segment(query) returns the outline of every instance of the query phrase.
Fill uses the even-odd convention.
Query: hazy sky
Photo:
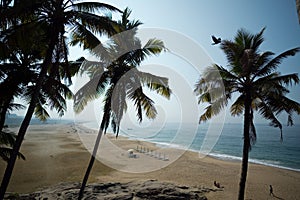
[[[264,36],[266,40],[261,47],[261,51],[271,50],[277,55],[288,49],[300,46],[300,27],[297,16],[295,0],[228,0],[224,1],[216,0],[191,0],[187,1],[179,0],[153,0],[149,1],[143,0],[110,0],[105,2],[123,10],[128,6],[132,11],[131,19],[137,19],[144,23],[140,28],[146,32],[151,37],[163,37],[159,39],[171,40],[168,35],[174,36],[172,42],[171,53],[164,53],[163,55],[147,60],[141,68],[146,71],[148,70],[159,75],[168,76],[172,88],[174,94],[170,101],[165,100],[155,96],[153,99],[157,101],[159,114],[158,119],[168,121],[192,121],[197,120],[202,111],[197,107],[195,97],[192,92],[195,83],[199,77],[199,70],[212,62],[225,66],[227,62],[223,53],[219,46],[212,46],[211,35],[215,35],[224,39],[233,39],[238,29],[243,28],[248,30],[252,33],[257,33],[264,27],[266,27]],[[300,73],[300,54],[285,60],[279,68],[279,71],[283,73]],[[300,101],[300,86],[292,87],[290,96],[295,100]],[[70,55],[73,59],[80,57],[81,55],[80,51],[71,48]],[[227,115],[226,122],[242,122],[242,119],[233,118]],[[134,118],[135,114],[128,110],[130,114],[124,118],[126,122],[130,118]],[[70,106],[69,111],[65,117],[70,118],[74,117]],[[97,110],[95,115],[100,116],[98,105],[93,104],[93,108]],[[192,44],[198,46],[189,50],[188,44]],[[184,52],[179,51],[174,53],[181,45]],[[163,30],[163,32],[168,34],[164,35],[154,30]],[[300,122],[299,117],[296,117],[295,123]],[[179,55],[189,52],[191,57],[187,55]],[[285,117],[281,123],[286,124]],[[150,34],[153,30],[153,36]],[[205,55],[199,55],[204,52]],[[199,64],[203,66],[194,66]]]

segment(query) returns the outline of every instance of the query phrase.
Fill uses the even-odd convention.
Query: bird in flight
[[[214,43],[211,44],[214,45],[221,43],[221,38],[217,38],[213,35],[211,36]]]

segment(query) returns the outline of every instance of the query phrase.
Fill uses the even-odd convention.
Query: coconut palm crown
[[[264,40],[263,35],[265,28],[256,34],[252,34],[243,29],[239,29],[233,41],[224,39],[221,43],[221,48],[225,54],[228,61],[228,68],[215,64],[207,68],[202,75],[200,79],[196,84],[195,91],[199,99],[199,103],[209,103],[204,112],[200,117],[200,122],[207,121],[226,107],[234,94],[237,92],[238,96],[234,101],[229,110],[233,116],[241,116],[243,113],[244,121],[244,130],[243,137],[244,143],[243,152],[242,169],[240,183],[239,199],[244,199],[244,195],[247,172],[248,160],[248,154],[256,140],[256,130],[254,124],[254,111],[257,111],[261,116],[269,121],[271,126],[280,128],[281,141],[282,139],[282,125],[278,118],[280,114],[287,113],[287,125],[293,125],[293,113],[300,114],[300,104],[286,96],[289,92],[288,86],[299,83],[299,78],[296,73],[284,75],[277,71],[278,66],[281,64],[282,60],[288,57],[293,56],[300,50],[300,48],[294,48],[286,51],[274,57],[274,53],[270,51],[261,52],[259,49]]]

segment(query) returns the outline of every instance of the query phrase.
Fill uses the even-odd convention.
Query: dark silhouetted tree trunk
[[[0,131],[2,131],[4,127],[5,123],[6,114],[9,106],[9,102],[5,102],[2,106],[1,110],[0,119]]]
[[[251,95],[249,90],[247,90],[246,93],[246,97],[244,105],[245,105],[244,118],[244,131],[243,135],[244,135],[243,141],[244,139],[243,152],[242,164],[240,181],[239,186],[239,192],[238,199],[240,200],[244,200],[245,191],[246,185],[247,174],[248,168],[248,163],[250,144],[250,138],[249,134],[250,126],[250,119],[251,99]]]
[[[103,132],[102,128],[100,128],[98,133],[94,147],[89,163],[85,174],[82,182],[78,198],[78,200],[81,200],[83,196],[85,187],[86,187],[87,182],[91,171],[94,163],[95,159],[100,143]]]

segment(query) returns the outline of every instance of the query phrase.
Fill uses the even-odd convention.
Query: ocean
[[[243,136],[242,138],[243,128],[243,124],[224,124],[221,130],[220,136],[211,134],[209,124],[202,124],[198,125],[190,124],[169,123],[167,124],[144,127],[131,127],[121,128],[120,135],[128,137],[131,139],[147,141],[157,144],[158,146],[165,147],[179,148],[202,153],[205,141],[210,141],[211,148],[204,148],[207,154],[218,159],[234,161],[241,160],[242,156]],[[289,126],[283,126],[283,142],[280,141],[280,129],[272,127],[267,124],[256,124],[257,140],[251,149],[249,162],[296,171],[300,171],[300,125]],[[90,123],[83,123],[84,126],[93,129],[98,129],[98,123],[88,122]],[[212,136],[207,138],[208,135]]]

